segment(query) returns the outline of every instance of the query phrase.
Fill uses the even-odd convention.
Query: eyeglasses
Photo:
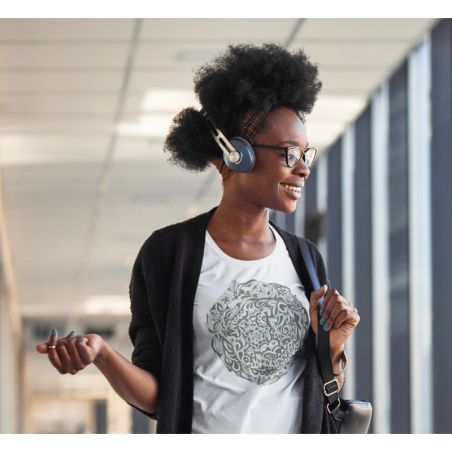
[[[304,151],[297,146],[280,146],[264,144],[254,144],[251,146],[261,148],[279,150],[284,150],[285,154],[286,162],[287,166],[292,168],[296,166],[302,158],[305,164],[308,168],[311,167],[314,161],[317,154],[317,148],[313,147],[307,147]]]

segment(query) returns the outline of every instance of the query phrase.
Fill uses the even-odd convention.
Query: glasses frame
[[[265,149],[285,151],[286,167],[293,168],[297,166],[301,159],[306,164],[305,159],[305,153],[309,150],[315,150],[314,156],[310,165],[306,165],[310,169],[314,163],[317,156],[318,150],[316,147],[310,146],[306,147],[304,151],[300,147],[293,145],[285,146],[281,146],[266,144],[253,144],[252,147],[264,148]],[[301,154],[300,159],[293,165],[295,166],[290,166],[288,160],[288,151],[292,148],[296,148],[300,150]]]

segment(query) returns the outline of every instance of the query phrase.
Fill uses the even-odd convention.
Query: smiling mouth
[[[301,196],[301,187],[297,187],[289,186],[285,184],[279,184],[283,186],[284,191],[287,195],[293,199],[299,199]]]
[[[282,186],[286,189],[290,191],[296,192],[297,193],[301,193],[301,186],[294,186],[289,184],[285,184],[281,183]]]

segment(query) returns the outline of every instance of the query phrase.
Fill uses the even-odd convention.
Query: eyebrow
[[[287,144],[291,144],[298,147],[301,147],[299,143],[300,142],[288,140],[287,141],[283,141],[277,144],[277,145],[281,145],[286,143]],[[306,146],[307,147],[309,147],[309,141]]]

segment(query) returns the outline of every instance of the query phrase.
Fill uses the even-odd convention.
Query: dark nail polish
[[[73,337],[75,335],[75,331],[71,331],[68,336],[69,337]]]
[[[56,334],[56,329],[54,328],[53,327],[49,335],[52,336]]]

